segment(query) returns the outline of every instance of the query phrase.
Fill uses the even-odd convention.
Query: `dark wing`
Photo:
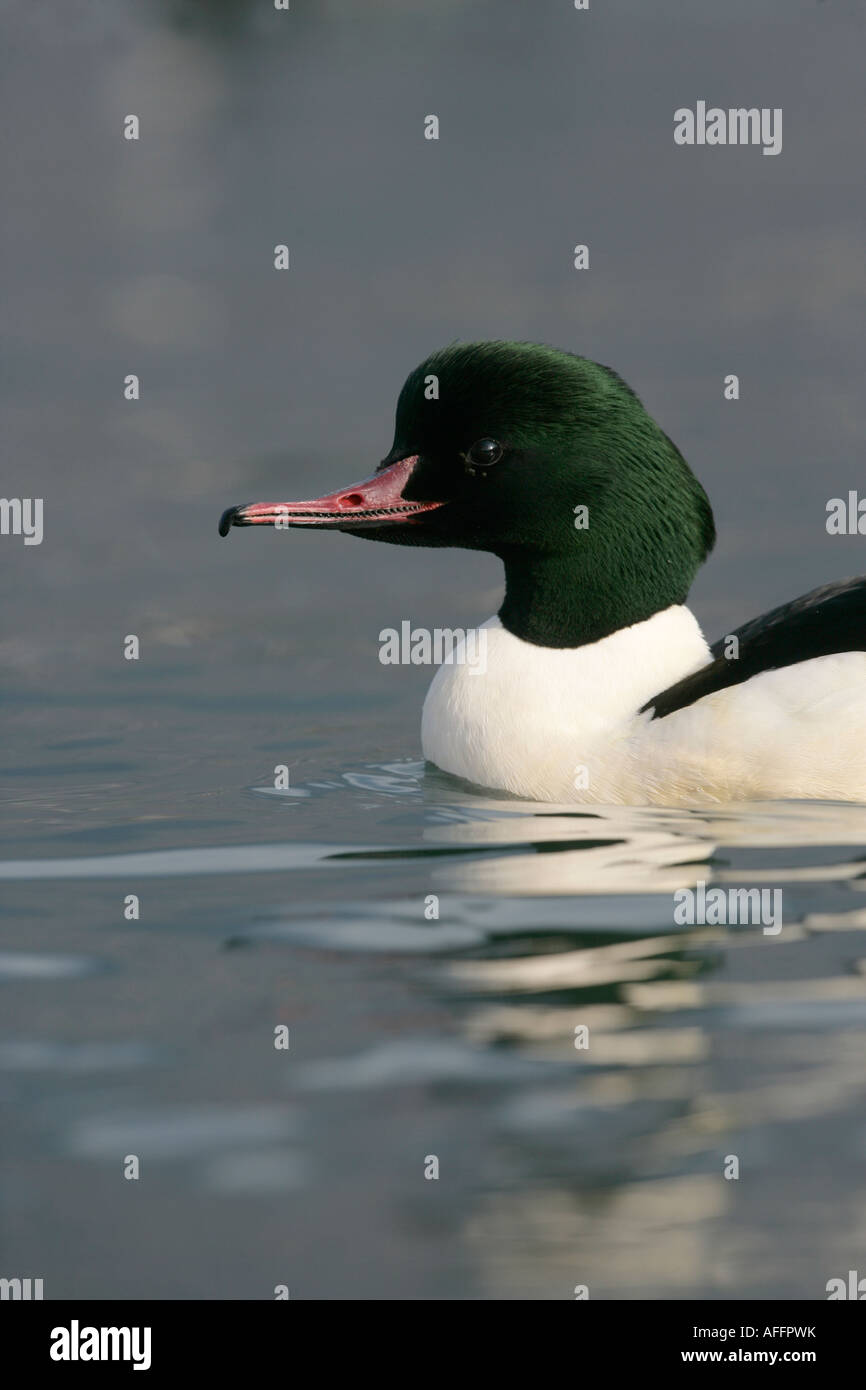
[[[709,664],[661,692],[642,707],[642,711],[653,709],[653,718],[663,718],[718,690],[741,683],[762,672],[837,653],[866,650],[866,575],[820,587],[745,624],[733,634],[738,640],[738,659],[727,659],[723,653],[730,637],[720,638],[711,649],[712,659]]]

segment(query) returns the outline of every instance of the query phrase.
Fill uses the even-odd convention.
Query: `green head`
[[[409,545],[454,546],[493,552],[506,563],[506,596],[500,615],[504,625],[526,641],[567,648],[593,641],[685,600],[696,571],[715,542],[714,524],[708,498],[674,444],[647,413],[637,396],[615,372],[588,359],[533,343],[492,341],[454,344],[430,356],[409,375],[398,398],[394,445],[370,482],[311,503],[289,504],[288,524],[329,525],[374,539]],[[228,525],[272,520],[272,514],[234,508]],[[298,514],[297,507],[325,509]]]

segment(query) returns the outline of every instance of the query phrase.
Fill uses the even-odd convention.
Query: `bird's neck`
[[[596,642],[618,631],[648,619],[674,602],[682,602],[686,594],[675,597],[645,591],[633,575],[629,583],[623,583],[605,567],[593,566],[590,555],[580,564],[573,556],[547,555],[512,552],[501,556],[505,565],[506,593],[498,615],[504,627],[522,640],[542,647],[573,648]]]

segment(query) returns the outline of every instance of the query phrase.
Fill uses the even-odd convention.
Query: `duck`
[[[399,545],[488,551],[504,565],[505,591],[499,612],[480,626],[485,658],[481,672],[455,654],[436,671],[422,708],[421,744],[428,763],[477,787],[537,802],[682,807],[796,799],[866,802],[866,575],[830,583],[766,613],[709,645],[686,601],[696,573],[712,550],[717,535],[709,497],[681,453],[619,373],[588,358],[541,343],[504,341],[452,342],[412,370],[398,396],[393,446],[370,478],[313,500],[235,505],[223,513],[218,530],[256,526],[332,528],[363,539]]]

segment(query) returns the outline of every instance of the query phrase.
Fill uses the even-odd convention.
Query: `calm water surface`
[[[209,765],[204,738],[185,744],[184,769],[149,774],[137,764],[137,730],[33,751],[15,802],[22,831],[0,865],[6,916],[0,965],[4,1023],[0,1070],[7,1111],[5,1233],[7,1263],[42,1269],[54,1295],[265,1297],[281,1282],[297,1297],[570,1297],[575,1283],[588,1283],[594,1297],[820,1297],[826,1278],[855,1265],[862,1219],[866,814],[852,806],[756,805],[705,813],[543,807],[479,795],[408,759],[373,766],[300,750],[290,790],[201,783],[196,768]],[[673,892],[697,883],[782,889],[783,928],[675,926]],[[54,822],[50,849],[35,856],[27,826]],[[120,1177],[121,1158],[138,1153],[143,1175],[135,1189]],[[290,1027],[290,1051],[274,1051],[274,1027]],[[423,1180],[426,1156],[440,1159],[439,1182]],[[139,896],[140,919],[124,920],[124,897]],[[740,1159],[739,1181],[720,1176],[730,1154]],[[589,1048],[574,1049],[576,1027],[589,1028]],[[314,719],[295,721],[313,743]]]

